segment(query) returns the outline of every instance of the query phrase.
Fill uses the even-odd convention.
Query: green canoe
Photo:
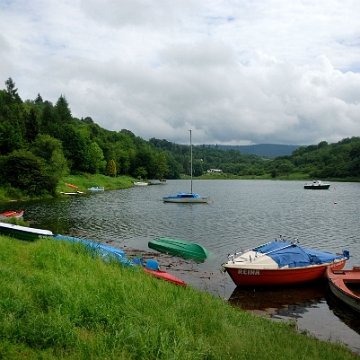
[[[13,237],[19,239],[28,241],[32,241],[45,237],[54,236],[52,232],[48,230],[46,230],[34,228],[24,226],[16,225],[8,223],[0,222],[0,234]]]
[[[182,240],[167,238],[159,238],[148,242],[148,246],[151,248],[156,250],[160,252],[166,253],[177,256],[187,259],[203,260],[209,256],[209,252],[202,246],[198,244]]]

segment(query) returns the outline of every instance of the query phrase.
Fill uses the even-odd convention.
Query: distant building
[[[210,169],[206,171],[209,173],[222,173],[222,170],[220,169]]]

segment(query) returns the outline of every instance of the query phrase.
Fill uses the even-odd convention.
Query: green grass
[[[111,177],[100,174],[90,175],[92,174],[84,174],[80,175],[70,175],[61,179],[57,187],[57,193],[62,191],[67,192],[76,191],[65,184],[68,183],[79,187],[78,191],[86,191],[92,187],[103,187],[107,190],[112,190],[116,189],[132,187],[135,179],[129,176],[125,176]]]
[[[78,190],[84,192],[88,191],[88,188],[95,187],[103,187],[107,190],[111,190],[127,188],[132,187],[135,179],[129,176],[108,177],[104,175],[98,174],[93,175],[89,174],[83,174],[79,175],[70,175],[61,179],[58,184],[56,189],[56,193],[60,196],[60,192],[71,192],[76,190],[67,186],[66,183],[69,183],[73,185],[78,186]],[[7,187],[0,187],[0,202],[4,201],[17,200],[22,200],[22,201],[34,199],[36,197],[29,196],[25,194],[20,190],[15,188]],[[41,196],[41,198],[52,198],[49,194],[48,196]]]
[[[260,318],[232,307],[223,300],[205,292],[199,292],[189,286],[185,288],[155,279],[140,269],[126,268],[115,262],[107,263],[91,254],[80,244],[44,239],[30,243],[0,236],[0,359],[146,359],[217,359],[293,359],[358,359],[358,357],[339,345],[325,342],[296,333],[294,324],[273,322],[268,319]]]

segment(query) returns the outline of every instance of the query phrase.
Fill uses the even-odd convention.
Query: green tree
[[[29,114],[25,114],[25,140],[30,143],[32,143],[40,132],[40,125],[35,111],[32,107]]]
[[[66,159],[63,152],[62,145],[61,141],[50,136],[46,134],[45,135],[39,134],[35,141],[32,144],[30,149],[34,155],[40,158],[44,159],[44,163],[47,169],[49,174],[52,174],[58,179],[68,174],[69,170]]]
[[[15,88],[15,84],[11,77],[9,77],[9,79],[5,81],[6,89],[6,94],[8,95],[8,99],[10,103],[14,102],[19,103],[21,103],[21,100],[19,95],[18,94],[18,90],[19,89]]]
[[[168,168],[166,160],[166,157],[164,152],[159,152],[161,153],[157,153],[155,157],[155,166],[156,178],[160,179],[164,178],[164,173],[165,175],[168,171]]]
[[[115,177],[117,173],[116,168],[116,164],[114,160],[112,159],[108,162],[107,167],[107,174],[112,177]]]
[[[65,96],[61,95],[56,104],[55,108],[61,119],[62,123],[72,123],[72,117],[68,102],[67,101]]]
[[[18,188],[26,194],[32,196],[48,194],[54,195],[57,184],[57,180],[54,176],[47,174],[40,159],[36,157],[33,153],[23,150],[10,153],[3,161],[1,165],[2,169],[1,174],[1,182],[15,188]]]
[[[21,132],[17,121],[11,125],[9,121],[5,121],[0,124],[0,154],[5,155],[11,153],[12,151],[21,149],[23,146],[23,141]]]

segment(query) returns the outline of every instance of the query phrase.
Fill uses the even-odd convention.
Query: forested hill
[[[291,155],[293,151],[294,151],[300,147],[300,145],[292,145],[270,144],[259,144],[255,145],[210,145],[210,147],[217,148],[221,150],[228,150],[232,149],[235,150],[239,150],[243,154],[252,154],[257,155],[263,157],[271,158],[275,158],[279,156],[284,156]]]

